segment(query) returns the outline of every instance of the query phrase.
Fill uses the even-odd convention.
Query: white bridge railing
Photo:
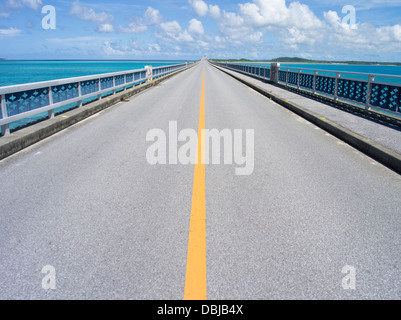
[[[193,64],[193,62],[183,64],[155,67],[148,66],[143,69],[79,77],[33,83],[0,87],[0,99],[1,103],[0,114],[0,123],[2,135],[10,135],[10,124],[17,121],[37,115],[44,112],[48,112],[48,118],[53,118],[55,114],[55,109],[71,104],[76,103],[80,108],[85,100],[96,98],[98,100],[102,99],[102,95],[109,93],[114,95],[117,91],[121,91],[134,86],[185,68]]]
[[[401,76],[372,74],[341,71],[325,70],[291,67],[282,67],[277,63],[272,63],[271,66],[250,64],[242,64],[226,62],[211,62],[215,65],[246,74],[291,88],[306,91],[313,95],[322,95],[330,97],[335,101],[339,100],[357,105],[368,110],[376,113],[380,112],[398,119],[401,118]],[[385,81],[378,81],[379,78],[386,79]]]

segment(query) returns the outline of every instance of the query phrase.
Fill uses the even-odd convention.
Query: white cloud
[[[37,10],[41,5],[42,7],[42,1],[40,0],[22,0],[22,2],[25,6],[29,7],[34,10]]]
[[[34,10],[37,10],[41,5],[42,7],[42,1],[40,0],[7,0],[4,5],[5,5],[6,8],[13,9],[17,9],[25,7],[28,7]]]
[[[6,36],[9,37],[17,36],[17,35],[21,34],[22,31],[19,29],[11,27],[12,28],[6,29],[0,29],[0,37]]]
[[[128,27],[124,27],[120,26],[119,29],[120,31],[128,33],[137,33],[135,34],[147,32],[149,28],[149,26],[159,25],[164,19],[159,10],[155,9],[149,6],[145,12],[143,17],[136,17],[132,18],[133,22],[128,25]]]
[[[251,3],[240,4],[240,12],[246,22],[254,26],[259,27],[275,26],[282,27],[295,27],[303,29],[318,28],[322,27],[322,22],[315,15],[308,6],[299,2],[293,2],[287,7],[285,0],[255,0]]]
[[[20,0],[8,0],[4,3],[4,7],[10,9],[18,9],[23,7],[22,1]]]
[[[102,43],[101,50],[105,56],[113,56],[136,57],[147,58],[151,56],[155,57],[159,56],[161,52],[167,56],[176,56],[178,46],[172,47],[174,48],[169,48],[163,44],[162,45],[156,42],[147,43],[143,43],[136,40],[132,39],[126,45],[119,42],[114,42],[107,40]]]
[[[196,14],[200,17],[202,17],[208,14],[209,10],[209,8],[206,2],[202,0],[189,0],[189,2],[192,6]]]
[[[122,50],[115,44],[109,41],[105,41],[103,46],[103,50],[106,55],[111,56],[122,55],[126,55],[127,53],[127,51],[126,50]]]
[[[159,52],[161,51],[161,47],[160,45],[156,43],[151,43],[153,44],[149,44],[147,45],[149,52]]]
[[[112,24],[101,24],[97,30],[100,33],[112,33],[114,32],[114,28]]]
[[[249,23],[255,26],[280,25],[283,25],[287,19],[288,14],[288,10],[284,0],[272,0],[268,1],[260,0],[255,0],[251,3],[240,4],[240,10],[241,14],[247,21]]]
[[[215,19],[216,19],[220,18],[221,14],[221,10],[219,6],[217,5],[211,5],[213,4],[208,5],[205,1],[201,0],[188,0],[189,3],[192,7],[198,17],[203,17],[207,15],[211,15],[209,16]]]
[[[170,22],[165,22],[160,24],[161,29],[166,33],[171,35],[176,34],[182,31],[182,29],[178,22],[176,21],[172,21]]]
[[[220,18],[221,14],[221,10],[219,6],[217,5],[209,5],[209,13],[212,18],[216,19]]]
[[[221,22],[223,26],[225,26],[229,28],[237,28],[245,26],[245,22],[243,18],[235,13],[231,12],[228,12],[224,11],[223,14],[223,18]]]
[[[299,49],[299,45],[313,46],[315,43],[317,39],[314,37],[308,32],[304,30],[301,30],[296,27],[291,27],[286,30],[282,35],[282,41],[283,41],[292,49],[298,50]]]
[[[201,21],[200,21],[196,19],[191,19],[189,23],[188,30],[189,33],[195,35],[203,35],[204,33],[204,28]]]
[[[243,17],[232,12],[223,11],[222,16],[220,20],[220,31],[224,36],[226,43],[230,43],[236,46],[240,46],[244,43],[249,42],[260,42],[263,35],[262,31],[257,31],[246,23]]]
[[[72,5],[70,13],[74,15],[83,20],[89,21],[100,24],[109,24],[113,22],[114,20],[114,16],[110,14],[103,12],[95,12],[95,10],[91,8],[89,8],[80,4],[79,0],[75,0]]]
[[[177,34],[174,38],[175,41],[180,42],[193,42],[194,40],[194,38],[189,34],[190,33],[186,30],[181,33]]]
[[[3,11],[0,6],[0,18],[6,18],[10,17],[11,13],[9,12]]]
[[[37,10],[41,5],[42,7],[42,0],[8,0],[0,4],[0,17],[5,18],[11,17],[10,16],[13,11],[27,7],[33,10]]]
[[[133,33],[137,34],[146,32],[148,29],[148,27],[144,24],[135,22],[129,24],[128,27],[124,27],[120,26],[119,29],[122,32],[129,33]]]
[[[62,44],[66,46],[75,45],[73,46],[82,45],[88,45],[96,43],[102,43],[106,39],[102,37],[86,36],[79,36],[81,37],[63,38],[53,38],[47,39],[47,41],[59,44]]]
[[[161,32],[156,33],[155,35],[156,37],[165,41],[174,42],[193,42],[194,40],[193,36],[192,36],[188,30],[183,30],[179,23],[176,21],[172,21],[168,22],[165,22],[161,23],[159,27]],[[197,31],[201,31],[199,29],[199,25],[196,23],[192,22],[192,27],[197,29]],[[197,25],[197,27],[193,26]],[[191,30],[194,31],[195,29]],[[190,25],[191,27],[191,22]]]
[[[151,7],[148,7],[144,15],[145,20],[146,18],[147,23],[151,25],[155,25],[161,23],[163,19],[162,14],[161,16],[160,11]]]
[[[5,7],[11,9],[17,9],[25,7],[28,7],[34,10],[37,10],[41,5],[42,7],[42,1],[40,0],[7,0],[5,3]]]
[[[358,23],[355,29],[349,24],[343,22],[336,12],[332,11],[329,11],[324,13],[324,17],[327,23],[328,35],[328,43],[330,47],[338,49],[339,48],[343,48],[360,51],[385,52],[396,52],[401,50],[401,25],[397,24],[392,26],[388,26],[376,27],[369,23]]]

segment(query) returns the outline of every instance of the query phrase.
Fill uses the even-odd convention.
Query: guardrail
[[[49,119],[55,117],[55,109],[71,104],[76,103],[78,107],[82,107],[83,101],[96,97],[96,101],[102,99],[102,95],[107,93],[114,94],[118,91],[121,91],[139,84],[144,83],[168,74],[183,69],[195,63],[191,62],[189,63],[157,67],[148,66],[143,69],[71,78],[33,83],[0,87],[0,97],[1,101],[0,116],[0,123],[2,135],[10,135],[10,123],[34,116],[47,111]]]
[[[322,70],[310,69],[306,68],[280,67],[280,64],[271,64],[270,69],[268,66],[211,62],[215,65],[254,76],[258,78],[301,90],[307,91],[314,95],[322,95],[327,96],[336,101],[340,100],[352,103],[374,112],[383,112],[387,115],[391,115],[400,118],[401,116],[401,84],[377,81],[375,79],[379,78],[398,79],[401,83],[401,76],[376,74],[371,74],[341,71]],[[326,75],[332,72],[335,76]],[[354,79],[350,75],[356,76]]]

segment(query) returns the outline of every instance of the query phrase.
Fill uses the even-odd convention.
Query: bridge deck
[[[179,130],[189,128],[198,131],[203,69],[205,73],[204,107],[206,129],[255,129],[255,161],[253,175],[235,176],[235,165],[206,165],[205,170],[205,184],[207,299],[399,299],[401,295],[401,214],[401,179],[399,175],[291,112],[274,103],[204,61],[199,65],[179,74],[161,84],[69,128],[23,151],[0,162],[0,299],[182,299],[184,295],[194,176],[194,165],[149,165],[145,156],[150,143],[145,141],[149,130],[159,128],[168,133],[170,121],[177,121]],[[40,286],[44,275],[40,272],[45,265],[55,266],[57,289],[46,291]],[[347,265],[356,267],[356,290],[344,290],[342,268]]]

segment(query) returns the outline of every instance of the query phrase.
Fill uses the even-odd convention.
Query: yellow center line
[[[201,98],[198,135],[197,163],[195,167],[192,202],[189,236],[185,287],[184,300],[207,300],[206,271],[206,220],[205,197],[205,166],[202,160],[203,155],[202,132],[205,128],[205,69],[203,69],[202,91]]]

